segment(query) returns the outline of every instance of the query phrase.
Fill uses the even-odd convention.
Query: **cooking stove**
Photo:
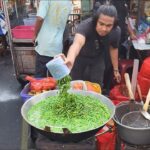
[[[40,134],[39,134],[35,142],[35,146],[36,150],[96,150],[96,142],[94,137],[89,138],[89,139],[84,140],[80,142],[74,143],[62,143],[64,142],[60,143],[62,142],[53,141]]]
[[[121,140],[118,136],[116,144],[116,150],[150,150],[150,145],[138,145],[127,143],[128,142]]]
[[[150,145],[135,145],[129,144],[125,144],[124,150],[150,150]]]

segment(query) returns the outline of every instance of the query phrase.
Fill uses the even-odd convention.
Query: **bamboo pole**
[[[15,61],[13,51],[12,37],[11,30],[10,22],[9,17],[7,6],[7,1],[3,0],[2,1],[1,0],[3,9],[5,17],[5,18],[8,28],[8,38],[10,50],[12,59],[13,65],[15,72],[15,76],[17,72],[15,68]]]

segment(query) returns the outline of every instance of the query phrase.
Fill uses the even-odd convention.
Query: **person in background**
[[[110,4],[109,0],[93,0],[93,13],[97,13],[96,12],[100,5],[109,4]]]
[[[129,20],[130,20],[129,13],[130,0],[95,0],[95,4],[98,3],[102,4],[109,3],[113,4],[116,7],[118,15],[118,24],[121,29],[121,37],[119,45],[119,58],[123,59],[127,57],[126,56],[127,51],[125,46],[124,45],[128,39],[128,37],[132,40],[136,39],[136,37],[135,33],[130,24],[131,24]]]
[[[62,52],[63,46],[63,35],[66,24],[68,17],[71,12],[72,8],[72,4],[71,0],[64,0],[60,1],[56,0],[41,0],[39,4],[38,12],[37,13],[37,17],[35,25],[35,30],[34,34],[33,41],[35,45],[36,57],[36,64],[35,69],[36,71],[35,76],[38,77],[45,77],[47,76],[47,72],[46,63],[52,59],[53,59],[54,56]]]
[[[111,0],[111,3],[116,7],[118,14],[118,25],[120,26],[121,30],[121,36],[119,50],[119,58],[124,59],[126,58],[127,51],[126,48],[125,48],[123,43],[125,42],[126,44],[126,40],[127,42],[129,37],[131,40],[136,39],[136,36],[131,27],[129,21],[129,12],[130,0],[120,0],[122,1]]]
[[[121,29],[121,36],[118,49],[119,51],[119,59],[123,59],[127,58],[127,53],[130,46],[131,45],[129,39],[128,41],[129,37],[131,40],[136,39],[136,36],[134,31],[131,26],[129,15],[129,12],[130,0],[95,0],[95,6],[96,6],[96,3],[99,3],[99,5],[106,4],[112,4],[116,7],[118,15],[117,21],[119,26]],[[104,88],[107,94],[108,93],[109,93],[110,88],[115,84],[117,84],[113,81],[113,77],[111,73],[113,69],[112,68],[111,64],[108,57],[108,67],[105,69]],[[109,77],[112,80],[108,80]],[[95,7],[93,8],[95,9],[98,7]]]
[[[118,48],[120,36],[120,29],[116,24],[117,16],[117,12],[116,8],[112,5],[101,5],[98,9],[95,15],[93,18],[89,18],[83,21],[78,25],[73,43],[70,47],[66,58],[64,54],[60,54],[64,59],[66,64],[71,70],[71,75],[73,80],[84,80],[83,76],[88,66],[89,71],[88,72],[88,80],[92,82],[99,83],[102,87],[103,85],[103,77],[105,68],[107,64],[107,55],[110,56],[113,68],[113,73],[115,78],[118,83],[121,79],[118,68]]]
[[[8,44],[7,41],[6,37],[8,32],[8,28],[6,23],[4,14],[1,8],[0,9],[0,54],[3,55],[4,55],[4,52],[6,52]]]

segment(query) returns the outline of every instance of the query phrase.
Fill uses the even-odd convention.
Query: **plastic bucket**
[[[28,16],[30,18],[36,18],[36,13],[29,13]]]
[[[23,19],[24,25],[35,25],[36,19],[37,18],[25,18]]]
[[[22,90],[20,94],[21,97],[23,101],[24,102],[32,97],[33,96],[28,94],[28,93],[30,90],[30,84],[28,84],[30,83],[26,84],[24,88]]]
[[[53,77],[57,80],[61,79],[66,76],[70,73],[70,71],[66,64],[64,64],[64,60],[60,57],[56,57],[58,58],[55,58],[47,63],[46,66],[50,72]]]

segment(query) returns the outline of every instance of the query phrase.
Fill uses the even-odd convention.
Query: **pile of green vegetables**
[[[28,113],[28,119],[30,123],[36,127],[44,129],[46,125],[47,126],[51,127],[51,131],[56,132],[63,133],[62,128],[67,128],[73,133],[83,132],[97,128],[105,123],[110,117],[110,113],[107,107],[96,98],[91,96],[84,96],[84,95],[68,93],[68,89],[70,89],[70,85],[71,77],[67,76],[62,79],[58,81],[59,93],[55,96],[51,96],[44,99],[35,105],[31,107],[31,108]]]

